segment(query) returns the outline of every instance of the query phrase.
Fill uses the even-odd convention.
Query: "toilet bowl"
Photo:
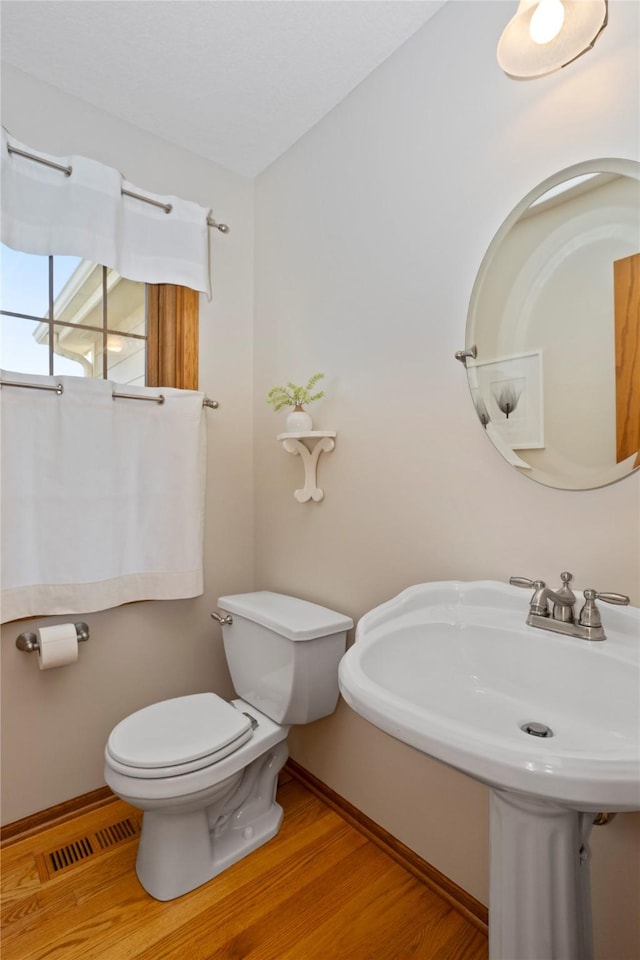
[[[309,722],[333,712],[338,700],[337,669],[346,645],[346,631],[353,625],[350,618],[302,600],[266,591],[223,598],[218,603],[229,619],[222,629],[225,651],[238,697],[229,703],[213,693],[194,694],[148,705],[120,722],[112,731],[105,749],[105,780],[117,796],[144,812],[135,870],[143,887],[157,900],[171,900],[203,884],[272,838],[278,832],[284,812],[276,800],[277,777],[288,756],[286,737],[291,724]]]
[[[105,778],[116,795],[144,812],[136,866],[138,876],[144,888],[159,901],[173,899],[204,883],[275,835],[282,821],[282,809],[275,801],[277,775],[287,759],[286,739],[289,728],[276,723],[239,699],[228,704],[212,693],[162,702],[142,710],[123,721],[126,730],[113,730],[122,736],[147,727],[146,710],[158,719],[166,707],[168,717],[175,716],[175,707],[184,706],[187,713],[198,713],[202,720],[212,706],[226,708],[247,717],[250,739],[241,738],[236,749],[220,759],[200,758],[195,769],[176,773],[173,766],[127,766],[112,756],[108,743],[105,755]]]

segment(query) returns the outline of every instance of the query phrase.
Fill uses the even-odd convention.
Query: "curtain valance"
[[[159,196],[143,190],[126,181],[118,171],[91,159],[79,156],[56,157],[33,150],[13,138],[2,129],[2,243],[27,253],[73,255],[116,269],[123,277],[147,283],[168,283],[182,285],[211,295],[209,261],[209,230],[207,221],[210,211],[193,202],[170,196]],[[71,168],[70,174],[11,152],[8,147],[34,155],[59,166]],[[162,205],[171,205],[169,214],[159,206],[125,195],[123,191],[139,194]]]

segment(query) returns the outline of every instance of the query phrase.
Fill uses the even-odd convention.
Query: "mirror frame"
[[[492,267],[496,255],[510,231],[533,202],[555,187],[567,181],[587,174],[610,173],[635,179],[638,183],[640,205],[640,162],[636,160],[610,157],[587,160],[567,167],[546,178],[526,194],[509,213],[496,232],[480,264],[471,292],[465,330],[465,352],[455,355],[467,366],[465,356],[475,357],[478,302],[488,274]],[[487,438],[507,463],[528,479],[552,489],[558,489],[576,492],[604,488],[636,474],[640,469],[640,464],[623,475],[588,486],[570,486],[560,481],[556,484],[530,474],[523,469],[517,469],[519,465],[528,467],[505,442],[502,450],[500,441],[487,436]],[[471,385],[467,370],[467,383],[476,418],[483,427],[471,391]]]

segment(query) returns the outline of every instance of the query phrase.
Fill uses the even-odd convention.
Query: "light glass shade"
[[[562,0],[540,0],[531,16],[529,31],[532,39],[539,44],[546,44],[559,34],[564,24],[565,12]]]
[[[498,44],[497,57],[499,65],[507,75],[515,79],[529,79],[544,76],[566,65],[590,49],[607,23],[607,0],[563,0],[564,19],[558,32],[547,42],[540,42],[533,39],[531,29],[532,18],[538,13],[539,20],[544,12],[541,5],[549,0],[520,0],[517,12],[505,28]]]

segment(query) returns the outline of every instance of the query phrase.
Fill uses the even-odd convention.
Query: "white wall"
[[[555,171],[592,157],[639,157],[638,4],[612,1],[608,27],[592,52],[557,75],[527,83],[509,81],[495,63],[496,42],[516,4],[458,1],[447,4],[433,20],[259,178],[256,184],[255,357],[256,586],[293,592],[357,617],[411,583],[450,578],[507,580],[513,573],[558,582],[560,570],[573,570],[578,586],[623,591],[639,603],[638,475],[607,488],[579,493],[551,490],[509,469],[484,435],[470,402],[464,370],[452,357],[464,344],[466,313],[476,271],[493,234],[520,198]],[[293,731],[289,739],[294,758],[478,898],[487,897],[487,798],[485,788],[383,735],[341,704],[334,717]],[[621,960],[638,956],[639,817],[627,813],[593,835],[593,884],[598,958]],[[302,479],[300,460],[285,453],[274,437],[284,422],[263,402],[269,387],[286,379],[302,380],[319,369],[326,373],[327,397],[312,408],[317,428],[338,430],[335,452],[322,455],[319,474],[326,500],[301,506],[291,495]],[[523,619],[529,596],[523,591]]]
[[[205,593],[194,600],[133,604],[107,612],[86,614],[92,638],[80,648],[78,664],[65,669],[40,673],[35,656],[19,652],[14,645],[19,632],[68,618],[47,618],[10,624],[2,628],[2,816],[4,824],[102,786],[102,754],[109,732],[118,720],[148,703],[178,695],[212,689],[223,695],[232,695],[219,629],[209,617],[220,594],[252,589],[253,520],[252,405],[252,353],[253,183],[124,123],[14,69],[3,68],[2,122],[11,134],[29,146],[56,155],[79,153],[116,167],[135,185],[159,194],[176,194],[212,208],[215,218],[232,226],[227,236],[211,231],[214,295],[211,303],[200,297],[200,389],[220,403],[219,410],[206,410],[209,455],[206,503]]]

